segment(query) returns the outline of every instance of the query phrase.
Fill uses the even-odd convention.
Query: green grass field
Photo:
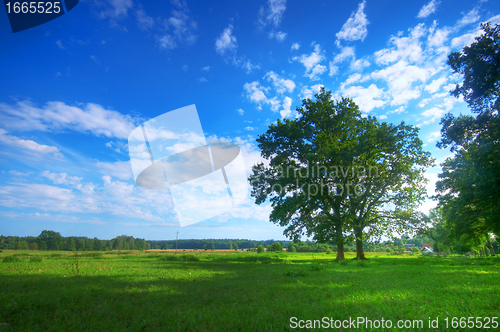
[[[78,254],[61,252],[26,252],[4,251],[0,256],[0,331],[279,331],[300,330],[299,325],[305,327],[319,319],[325,331],[437,331],[500,330],[491,320],[489,329],[477,328],[476,317],[484,324],[488,318],[500,317],[500,258],[478,259],[455,257],[390,256],[368,252],[368,261],[354,261],[334,262],[335,254],[307,254],[238,252],[214,253],[207,251],[181,252],[176,255],[171,252],[87,252]],[[373,320],[391,320],[392,328],[375,328],[362,324],[354,328],[347,320],[357,321],[358,316]],[[452,317],[474,317],[474,328],[452,328]],[[429,320],[439,322],[438,328],[429,328]],[[402,320],[408,327],[397,328],[397,320]],[[330,326],[325,326],[324,316]],[[423,326],[417,327],[421,319]]]

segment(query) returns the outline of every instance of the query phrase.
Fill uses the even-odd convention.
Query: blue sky
[[[207,141],[224,140],[240,145],[248,175],[252,165],[261,160],[255,138],[278,118],[294,118],[303,98],[311,97],[323,86],[335,94],[353,97],[363,112],[393,123],[405,122],[420,127],[420,137],[439,165],[451,152],[434,147],[440,136],[440,118],[448,112],[457,114],[469,112],[464,102],[450,96],[449,92],[461,78],[453,74],[446,64],[447,55],[471,43],[480,32],[480,22],[500,23],[498,1],[345,1],[186,1],[82,0],[72,11],[46,24],[13,34],[5,11],[0,16],[0,235],[37,235],[44,229],[59,231],[63,236],[86,236],[107,239],[124,234],[149,239],[173,239],[178,229],[181,238],[221,238],[284,239],[281,229],[268,221],[270,205],[257,206],[249,196],[240,206],[207,221],[180,228],[176,221],[171,197],[135,186],[126,140],[133,129],[148,120],[169,111],[195,103]],[[428,169],[428,192],[432,195],[440,167]],[[427,211],[435,204],[427,200],[420,209]]]

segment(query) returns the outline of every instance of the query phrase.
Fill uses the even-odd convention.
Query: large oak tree
[[[285,227],[284,235],[296,239],[305,235],[321,242],[329,242],[337,245],[337,260],[344,259],[344,244],[348,241],[357,240],[357,258],[365,260],[362,243],[364,235],[379,235],[405,229],[409,226],[419,202],[424,198],[425,193],[423,171],[433,163],[429,153],[423,151],[417,128],[402,123],[398,125],[381,123],[373,116],[364,117],[355,103],[349,97],[334,101],[331,94],[323,89],[316,97],[315,101],[308,99],[303,101],[303,106],[297,108],[298,115],[296,119],[279,120],[257,139],[263,157],[269,161],[268,165],[261,163],[254,166],[249,179],[257,205],[270,200],[273,209],[269,220]]]

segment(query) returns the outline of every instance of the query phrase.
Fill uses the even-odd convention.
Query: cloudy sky
[[[221,238],[284,239],[281,229],[268,221],[270,205],[257,206],[249,196],[242,205],[209,220],[181,228],[177,220],[172,197],[136,186],[131,167],[128,146],[128,136],[137,126],[168,111],[195,104],[207,142],[228,141],[240,145],[247,173],[261,157],[254,139],[278,118],[294,118],[303,98],[310,98],[323,86],[335,94],[353,97],[363,112],[393,123],[404,122],[420,127],[420,137],[439,165],[450,152],[437,149],[435,145],[440,136],[440,118],[448,112],[457,114],[469,112],[464,102],[450,96],[449,92],[461,78],[452,74],[446,63],[447,55],[471,43],[480,32],[480,22],[500,23],[499,1],[399,1],[394,0],[336,1],[187,1],[83,0],[70,12],[50,22],[22,32],[12,33],[5,11],[0,16],[0,235],[37,235],[44,229],[59,231],[63,236],[78,235],[108,239],[124,234],[149,239],[173,239],[178,229],[180,238]],[[429,194],[434,194],[434,183],[441,168],[437,166],[428,170]],[[421,206],[424,212],[434,205],[428,200]]]

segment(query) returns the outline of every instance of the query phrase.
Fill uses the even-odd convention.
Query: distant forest
[[[286,249],[301,252],[325,252],[329,250],[336,251],[336,246],[308,241],[280,241],[272,240],[259,241],[243,239],[193,239],[167,240],[147,240],[125,235],[119,236],[110,240],[74,236],[64,237],[58,232],[45,230],[38,236],[28,236],[24,237],[14,236],[0,236],[0,249],[13,250],[50,250],[83,251],[128,250],[169,249],[176,249],[176,244],[178,250],[192,249],[203,250],[217,250],[226,249],[231,250],[254,249],[261,245],[269,248],[273,243],[278,242]],[[364,250],[370,252],[382,252],[390,250],[404,250],[404,244],[413,244],[417,247],[430,240],[426,238],[416,238],[412,239],[398,239],[391,243],[363,243]],[[345,245],[345,252],[355,252],[356,248],[354,242]]]

